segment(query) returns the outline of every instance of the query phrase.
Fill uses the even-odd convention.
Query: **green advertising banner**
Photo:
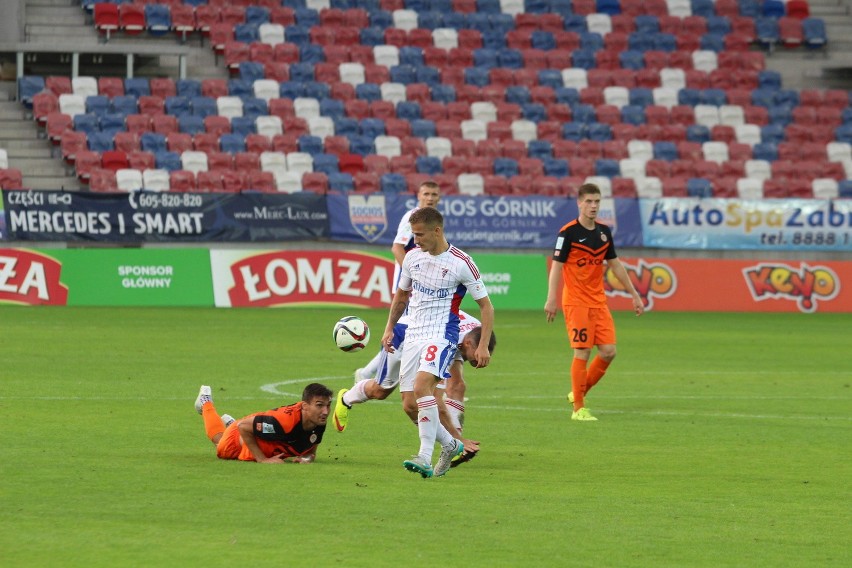
[[[0,278],[0,301],[22,304],[85,306],[213,306],[213,296],[208,249],[16,249],[0,249],[0,273],[6,278]]]
[[[509,254],[474,254],[473,258],[479,269],[482,278],[487,287],[492,302],[496,309],[532,309],[543,308],[547,293],[547,260],[545,256],[532,254],[515,255]],[[478,309],[474,300],[467,295],[462,303],[462,308],[475,315]]]

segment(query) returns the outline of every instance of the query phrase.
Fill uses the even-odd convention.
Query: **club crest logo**
[[[375,242],[386,230],[388,225],[385,199],[384,195],[351,195],[347,197],[348,202],[350,221],[352,226],[359,235],[369,242]]]

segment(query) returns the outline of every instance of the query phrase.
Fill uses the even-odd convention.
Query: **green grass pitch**
[[[490,566],[847,566],[851,564],[852,397],[849,343],[852,315],[648,313],[641,318],[616,312],[620,355],[586,402],[600,420],[596,423],[571,423],[567,403],[569,356],[562,322],[546,325],[543,312],[497,311],[498,347],[489,369],[468,369],[467,435],[483,442],[480,456],[439,479],[421,480],[400,465],[419,446],[415,428],[404,419],[397,396],[354,408],[348,431],[339,435],[330,425],[314,465],[261,465],[217,460],[193,406],[199,384],[212,384],[217,410],[237,416],[295,401],[305,384],[318,379],[337,392],[374,353],[344,354],[333,346],[330,329],[348,308],[258,310],[27,308],[0,306],[2,361],[0,396],[3,439],[0,449],[0,566],[28,566]],[[375,348],[387,314],[379,310],[358,312],[371,324]]]

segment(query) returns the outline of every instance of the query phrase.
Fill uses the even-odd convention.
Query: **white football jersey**
[[[458,343],[459,339],[459,307],[465,294],[469,292],[476,301],[488,296],[487,289],[481,279],[478,269],[472,259],[460,249],[450,245],[448,250],[438,255],[432,255],[419,248],[412,249],[406,256],[402,266],[399,288],[411,292],[408,308],[410,322],[405,339],[420,340],[443,338]]]
[[[415,247],[413,237],[409,220],[412,213],[419,208],[414,208],[405,213],[401,219],[394,239],[393,244],[398,244],[403,246],[406,252]],[[401,273],[400,265],[394,262],[394,273],[391,288],[392,295],[396,291]]]

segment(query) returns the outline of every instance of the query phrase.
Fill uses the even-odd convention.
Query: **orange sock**
[[[593,386],[595,386],[604,375],[610,363],[604,360],[600,356],[596,356],[592,361],[588,369],[587,376],[586,394]]]
[[[574,396],[574,411],[578,410],[584,406],[584,394],[586,390],[587,376],[587,372],[586,367],[588,361],[574,357],[571,368],[571,377],[572,389]]]
[[[215,436],[224,432],[225,427],[212,402],[207,402],[202,407],[202,417],[204,421],[205,428],[208,438],[212,440]]]

